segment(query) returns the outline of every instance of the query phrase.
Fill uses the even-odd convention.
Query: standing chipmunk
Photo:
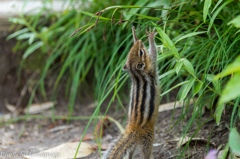
[[[119,136],[119,137],[103,156],[103,159],[121,159],[126,156],[130,159],[133,157],[135,149],[139,145],[141,149],[144,159],[150,159],[152,155],[152,151],[154,136],[154,126],[158,113],[158,109],[160,94],[157,69],[157,52],[155,43],[154,39],[155,33],[149,29],[149,33],[145,30],[148,37],[149,45],[149,52],[145,47],[142,41],[137,39],[135,31],[135,27],[133,25],[132,29],[134,44],[131,49],[128,55],[127,60],[123,68],[123,70],[127,71],[130,75],[132,82],[131,88],[129,110],[128,119],[128,123],[126,127],[125,132]]]

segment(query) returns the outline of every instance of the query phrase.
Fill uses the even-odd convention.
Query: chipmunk
[[[107,151],[104,155],[102,159],[121,159],[126,156],[130,159],[133,157],[136,147],[140,145],[144,159],[150,159],[152,155],[152,151],[154,136],[154,126],[158,113],[158,108],[160,96],[157,68],[157,52],[155,43],[154,39],[155,35],[154,30],[149,29],[149,33],[145,30],[148,37],[149,45],[149,52],[145,47],[142,41],[137,39],[135,31],[135,27],[133,25],[132,29],[134,44],[131,49],[128,55],[127,60],[124,66],[123,65],[123,70],[129,73],[132,81],[130,97],[129,111],[128,116],[128,122],[124,133],[120,135],[118,139],[114,143]]]

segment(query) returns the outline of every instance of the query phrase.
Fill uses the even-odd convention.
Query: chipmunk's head
[[[123,70],[129,71],[130,70],[134,71],[135,70],[149,72],[151,69],[151,61],[150,56],[148,51],[145,47],[144,43],[140,40],[134,40],[135,42],[130,51],[128,55],[127,60],[123,68]]]

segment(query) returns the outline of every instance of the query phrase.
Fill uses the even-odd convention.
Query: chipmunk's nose
[[[124,71],[128,70],[127,69],[127,65],[125,63],[122,69]]]

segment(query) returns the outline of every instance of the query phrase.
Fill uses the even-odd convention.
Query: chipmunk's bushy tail
[[[135,132],[131,132],[127,134],[124,134],[120,135],[118,139],[114,142],[105,154],[104,153],[103,159],[121,159],[125,157],[127,154],[128,158],[132,158],[135,148],[137,144],[138,139],[137,138],[137,133]]]

